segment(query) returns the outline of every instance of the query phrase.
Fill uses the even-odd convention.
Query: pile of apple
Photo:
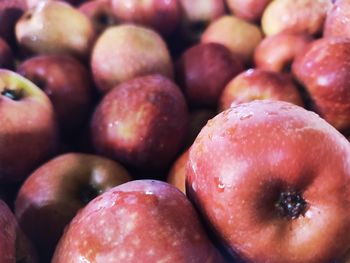
[[[350,144],[347,139],[350,135],[350,0],[65,0],[0,0],[0,263],[134,262],[167,263],[179,262],[312,263],[350,263]]]

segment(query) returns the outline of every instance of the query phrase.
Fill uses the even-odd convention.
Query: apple
[[[185,99],[179,88],[171,81],[167,78],[161,75],[149,75],[130,80],[122,83],[114,88],[103,97],[96,109],[91,120],[91,138],[96,151],[101,154],[137,169],[148,170],[161,170],[167,168],[184,143],[187,132],[188,118],[188,112]]]
[[[63,134],[66,138],[77,132],[84,124],[88,119],[92,104],[92,92],[90,76],[88,71],[82,63],[72,57],[64,55],[42,55],[28,58],[18,66],[17,71],[22,75],[34,83],[46,93],[52,102]]]
[[[263,13],[266,7],[272,0],[244,0],[246,1],[238,0],[226,0],[228,7],[233,14],[245,20],[253,22],[257,22],[260,20]]]
[[[336,1],[332,1],[333,5],[332,6],[327,14],[323,32],[323,36],[326,37],[350,37],[350,27],[348,21],[350,13],[350,1],[338,0]]]
[[[188,158],[189,150],[185,150],[176,160],[171,167],[167,177],[167,182],[172,185],[176,187],[184,193],[186,193],[186,188],[185,184],[186,178],[186,169]]]
[[[7,43],[1,37],[0,39],[0,68],[4,68],[11,69],[14,67],[14,58],[13,53],[11,49]],[[1,21],[1,17],[0,19]]]
[[[57,125],[52,104],[46,94],[28,80],[13,72],[5,69],[0,69],[0,167],[0,182],[18,182],[28,176],[33,169],[51,155],[55,149],[57,142]]]
[[[342,134],[315,113],[293,104],[281,101],[256,100],[252,102],[240,104],[221,113],[211,120],[202,130],[190,149],[186,175],[186,192],[231,254],[245,262],[326,263],[333,262],[343,257],[349,248],[350,212],[349,200],[350,186],[350,144]]]
[[[30,241],[26,238],[21,230],[18,225],[16,218],[6,204],[0,199],[0,255],[0,263],[26,262],[27,263],[36,263],[37,261],[35,251],[31,245]]]
[[[273,0],[266,8],[262,16],[261,25],[265,35],[270,36],[285,31],[296,33],[305,33],[311,35],[316,35],[322,33],[325,19],[328,11],[332,5],[332,0]]]
[[[237,17],[230,15],[225,15],[210,23],[203,33],[201,37],[201,42],[204,43],[212,42],[221,44],[225,46],[234,54],[238,55],[241,59],[241,60],[247,64],[251,62],[254,50],[263,38],[262,33],[257,25],[255,25]]]
[[[124,24],[110,27],[103,32],[97,40],[91,55],[91,65],[93,77],[101,93],[104,94],[115,86],[125,81],[140,76],[152,74],[162,74],[170,78],[173,78],[173,69],[172,60],[165,42],[161,36],[153,30],[141,26]]]
[[[269,70],[277,72],[290,72],[292,63],[298,54],[305,52],[308,46],[313,40],[311,36],[307,34],[293,33],[287,32],[283,32],[275,35],[269,36],[264,38],[259,44],[256,48],[254,52],[254,61],[255,67],[266,70]]]
[[[300,106],[304,106],[303,100],[297,86],[293,83],[293,79],[290,75],[269,71],[258,69],[250,69],[244,72],[243,72],[229,82],[223,91],[220,100],[219,111],[223,111],[235,105],[256,100],[261,100],[265,99],[286,101]]]
[[[39,4],[42,2],[49,1],[53,1],[51,0],[25,0],[28,7],[29,8],[34,8]],[[76,5],[81,2],[85,0],[60,0],[60,1],[69,3],[73,5]],[[90,1],[92,0],[88,0]]]
[[[94,27],[95,31],[97,35],[101,34],[105,29],[113,25],[117,24],[117,20],[114,16],[111,6],[110,0],[91,0],[93,1],[88,1],[81,4],[78,9],[88,17],[91,21]]]
[[[179,0],[179,3],[182,10],[184,20],[188,23],[208,23],[216,19],[225,14],[225,5],[224,0]]]
[[[108,159],[99,156],[79,153],[68,153],[58,156],[39,167],[27,178],[20,188],[15,203],[15,213],[18,220],[19,224],[25,233],[36,246],[41,262],[49,262],[56,246],[63,232],[64,228],[81,208],[85,206],[90,200],[116,186],[131,180],[131,178],[126,170],[118,163]]]
[[[95,36],[93,25],[91,21],[86,16],[70,5],[64,2],[58,1],[44,1],[39,3],[36,7],[27,11],[16,24],[16,37],[19,44],[23,49],[26,49],[36,54],[68,54],[76,56],[80,58],[85,58],[89,55]]]
[[[130,22],[153,28],[155,30],[163,35],[169,35],[175,30],[179,23],[181,14],[179,5],[178,0],[150,0],[146,1],[132,0],[124,1],[126,0],[110,0],[112,8],[113,13],[118,21],[125,22]]]
[[[244,70],[244,68],[240,60],[237,55],[233,54],[223,45],[215,43],[201,43],[203,44],[198,44],[186,50],[180,58],[176,66],[176,77],[180,87],[183,91],[190,106],[196,107],[201,106],[206,106],[216,108],[221,93],[225,86],[231,79]]]
[[[146,180],[139,180],[126,183],[116,187],[90,202],[72,221],[60,241],[55,251],[52,263],[71,262],[79,262],[83,260],[89,262],[138,262],[141,258],[144,263],[152,262],[225,262],[207,236],[195,210],[184,194],[172,185],[160,181]]]
[[[297,57],[292,66],[293,73],[298,80],[306,89],[310,95],[313,103],[313,109],[317,112],[325,119],[340,131],[345,132],[350,129],[350,93],[348,86],[350,79],[348,72],[350,69],[350,40],[346,38],[324,38],[313,42],[306,52]]]

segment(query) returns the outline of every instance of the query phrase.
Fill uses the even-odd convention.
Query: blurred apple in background
[[[325,263],[334,262],[342,258],[349,249],[350,213],[349,199],[350,187],[350,144],[342,134],[315,113],[290,103],[279,101],[257,101],[241,104],[219,114],[204,127],[190,149],[186,177],[186,193],[217,234],[229,252],[244,262],[274,262]]]
[[[261,22],[262,28],[266,36],[274,35],[284,31],[296,33],[303,33],[311,35],[318,35],[322,33],[327,11],[332,7],[332,0],[274,0],[265,9]]]
[[[225,86],[231,79],[244,70],[244,68],[240,60],[237,55],[231,53],[225,46],[214,43],[206,43],[196,45],[186,50],[179,60],[176,65],[176,78],[179,85],[183,91],[190,106],[193,107],[204,106],[216,108],[217,106],[220,95]]]
[[[185,184],[186,178],[186,166],[187,164],[189,151],[187,150],[181,154],[172,165],[167,177],[167,182],[172,185],[176,187],[184,193],[186,193],[186,188]]]
[[[150,0],[146,1],[132,0],[110,0],[113,12],[117,20],[121,22],[130,22],[153,28],[155,30],[163,35],[170,35],[177,27],[179,23],[181,15],[180,8],[178,0]]]
[[[221,17],[214,21],[206,28],[201,37],[201,43],[207,43],[212,42],[221,44],[228,48],[232,53],[238,55],[244,63],[249,64],[251,63],[254,50],[263,38],[262,33],[257,25],[248,22],[242,19],[230,15],[226,15]]]
[[[257,69],[250,69],[240,74],[228,83],[221,95],[219,109],[219,111],[223,111],[231,107],[245,102],[249,102],[255,100],[261,100],[266,99],[286,101],[300,106],[304,105],[301,95],[297,87],[293,82],[292,78],[290,75]]]
[[[57,133],[58,129],[55,115],[52,104],[46,94],[32,83],[18,74],[4,69],[0,70],[0,168],[0,182],[17,182],[29,175],[32,170],[48,158],[53,152],[57,143],[58,137]]]
[[[14,65],[14,59],[13,52],[8,44],[1,38],[0,39],[0,68],[13,69]]]
[[[184,144],[187,132],[188,118],[188,112],[185,99],[179,88],[171,81],[167,78],[161,75],[150,75],[133,79],[125,82],[115,87],[103,97],[93,115],[91,123],[91,138],[94,146],[97,152],[135,168],[146,170],[161,170],[167,168],[171,163]]]
[[[52,1],[54,0],[23,0],[27,2],[26,3],[29,9],[30,8],[34,8],[39,4],[42,2]],[[84,2],[85,0],[59,0],[62,2],[66,2],[70,4],[75,5],[79,4],[80,2]],[[91,0],[86,0],[88,1],[89,1]]]
[[[294,62],[292,68],[294,74],[298,80],[307,90],[313,102],[313,109],[336,128],[344,133],[349,132],[350,126],[350,91],[349,87],[350,75],[350,40],[346,38],[324,38],[314,42],[305,53],[300,55]]]
[[[45,1],[40,3],[34,8],[27,11],[16,24],[16,37],[19,44],[23,49],[26,49],[36,54],[67,54],[74,55],[80,58],[85,58],[89,55],[95,36],[94,28],[92,22],[83,14],[65,2],[57,1]]]
[[[88,17],[91,21],[94,27],[97,36],[101,33],[107,28],[116,24],[117,24],[117,20],[114,15],[112,9],[111,5],[110,0],[91,0],[93,1],[88,1],[81,4],[78,9]]]
[[[91,55],[91,60],[92,74],[100,92],[104,94],[118,84],[124,81],[132,79],[139,76],[158,73],[171,78],[173,77],[173,64],[166,43],[159,34],[152,30],[141,26],[122,24],[124,25],[114,26],[109,28],[103,32],[96,42]]]
[[[66,138],[77,133],[87,121],[92,107],[92,81],[90,78],[89,72],[82,63],[70,56],[58,55],[42,55],[27,59],[17,67],[17,71],[22,75],[34,83],[47,94],[53,104],[62,133]]]
[[[305,52],[308,46],[313,40],[311,36],[307,34],[293,33],[283,32],[275,35],[269,36],[264,38],[256,48],[254,52],[254,61],[255,67],[266,70],[269,70],[277,72],[291,72],[291,66],[294,60],[298,54]]]
[[[346,0],[335,0],[337,1],[332,1],[333,4],[328,13],[326,19],[324,27],[323,36],[326,37],[350,37],[350,25],[349,21],[350,13],[350,1]]]
[[[262,15],[266,7],[272,0],[226,0],[228,7],[233,14],[238,17],[248,21],[255,22],[259,22]]]
[[[148,180],[139,180],[122,184],[103,194],[88,204],[73,220],[60,241],[53,258],[53,263],[74,262],[79,262],[83,259],[89,262],[107,262],[111,259],[116,262],[136,262],[141,260],[146,263],[161,262],[199,262],[217,263],[225,262],[208,238],[203,228],[195,210],[184,194],[173,186],[164,182]]]
[[[36,247],[41,262],[49,262],[60,237],[63,233],[64,228],[71,220],[80,209],[97,196],[118,185],[131,180],[131,178],[126,170],[119,164],[113,161],[99,156],[76,153],[68,153],[56,157],[42,165],[29,176],[20,188],[15,204],[15,213],[19,223],[24,232],[32,241]]]

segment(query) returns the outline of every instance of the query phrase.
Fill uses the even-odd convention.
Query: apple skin
[[[305,33],[311,35],[316,35],[322,33],[325,19],[328,11],[332,5],[332,0],[274,0],[266,7],[261,20],[261,26],[266,36],[274,35],[281,32],[286,31],[296,33]]]
[[[89,55],[95,39],[95,32],[92,22],[86,16],[70,5],[64,2],[58,1],[44,1],[39,3],[36,7],[27,11],[16,24],[16,38],[21,48],[28,50],[35,54],[60,54],[73,55],[81,58],[85,58]]]
[[[66,137],[71,136],[77,132],[87,121],[92,107],[92,87],[89,73],[82,63],[70,56],[58,55],[41,55],[27,59],[18,66],[17,72],[34,83],[48,95],[53,104],[62,133]]]
[[[350,128],[350,106],[349,102],[350,96],[350,92],[348,88],[350,77],[349,73],[350,69],[350,40],[343,38],[324,38],[313,42],[306,52],[297,57],[292,66],[293,73],[297,79],[306,89],[310,95],[313,103],[313,109],[335,127],[343,132],[347,132]]]
[[[14,58],[13,53],[11,49],[7,43],[1,38],[0,39],[0,68],[13,69],[14,65]]]
[[[113,13],[118,21],[139,24],[148,27],[152,28],[163,35],[169,35],[176,29],[179,24],[181,15],[178,0],[151,0],[147,1],[131,0],[110,0]]]
[[[350,213],[349,201],[350,197],[350,145],[344,136],[313,112],[287,102],[258,100],[248,103],[241,104],[221,113],[211,120],[202,130],[190,150],[186,175],[186,193],[215,231],[222,242],[232,254],[247,262],[328,263],[341,258],[349,247]]]
[[[221,17],[210,23],[203,33],[201,37],[201,43],[210,43],[212,42],[221,44],[225,46],[234,54],[238,55],[244,63],[248,64],[251,63],[252,58],[254,50],[263,38],[262,33],[257,25],[255,25],[237,17],[230,15],[226,15]]]
[[[283,32],[278,34],[266,37],[262,40],[256,48],[254,52],[254,61],[255,67],[266,70],[270,70],[276,72],[290,72],[292,63],[298,54],[305,52],[308,46],[313,40],[311,36],[307,34],[302,34],[286,32]]]
[[[93,1],[88,1],[83,3],[79,6],[78,10],[85,14],[91,21],[94,27],[96,34],[96,35],[100,35],[106,28],[114,25],[117,24],[117,20],[114,16],[113,12],[112,12],[110,0],[91,0]]]
[[[184,144],[188,125],[188,112],[185,99],[179,88],[171,81],[167,78],[161,75],[151,75],[140,77],[123,83],[117,86],[104,96],[94,112],[91,122],[91,138],[96,151],[101,154],[137,169],[150,170],[161,170],[168,166]]]
[[[132,79],[136,77],[152,74],[161,74],[170,78],[173,78],[173,69],[172,60],[166,44],[160,35],[153,30],[141,26],[124,24],[108,28],[98,38],[92,51],[91,65],[93,77],[97,86],[102,94],[106,93],[116,85],[124,81]]]
[[[51,155],[55,151],[58,139],[58,131],[55,114],[51,102],[45,93],[28,80],[17,74],[8,70],[0,69],[0,117],[0,156],[0,182],[18,182],[30,174],[33,169]],[[11,99],[11,94],[15,94],[16,99]]]
[[[286,101],[300,106],[304,106],[302,97],[297,87],[293,82],[292,78],[290,75],[258,69],[250,69],[244,72],[243,72],[229,82],[223,91],[220,100],[219,111],[223,111],[235,105],[256,100],[261,100],[265,99]]]
[[[20,226],[36,247],[42,262],[49,262],[60,237],[63,233],[64,227],[69,223],[79,210],[85,206],[90,200],[116,186],[131,180],[131,178],[126,170],[119,164],[111,160],[99,156],[79,153],[67,153],[58,156],[39,167],[28,177],[19,190],[15,204],[15,213]]]
[[[272,0],[247,0],[243,1],[239,0],[226,0],[228,7],[233,14],[238,17],[251,22],[257,22],[260,20],[263,13],[266,7]]]
[[[193,46],[185,51],[176,64],[176,76],[177,82],[183,91],[190,106],[197,107],[206,106],[216,108],[221,93],[225,86],[231,79],[244,70],[244,68],[238,56],[233,54],[223,45],[215,43],[205,43]]]
[[[224,262],[219,253],[209,240],[194,208],[184,194],[172,185],[160,181],[144,180],[137,180],[120,185],[103,194],[88,204],[73,220],[65,232],[56,249],[52,263],[75,262],[81,262],[82,258],[89,262],[108,262],[109,258],[116,262],[138,262],[141,258],[144,263],[163,262],[201,262],[215,263]]]
[[[324,37],[350,37],[350,27],[348,22],[347,21],[349,17],[350,13],[350,5],[349,1],[339,0],[335,0],[337,1],[333,1],[333,5],[332,6],[327,14],[327,15],[324,27],[323,34]]]
[[[223,0],[178,0],[181,7],[184,19],[189,23],[207,23],[212,21],[216,19],[225,14],[225,4]]]
[[[167,182],[172,185],[176,187],[185,194],[186,194],[186,187],[185,183],[186,179],[186,169],[189,153],[188,149],[180,155],[172,165],[167,177]]]
[[[49,1],[53,1],[51,0],[25,0],[28,7],[29,8],[34,8],[39,4],[42,2]],[[59,1],[66,2],[72,5],[75,5],[80,4],[78,3],[85,1],[83,0],[61,0]]]
[[[1,255],[0,262],[3,263],[24,262],[29,263],[36,263],[37,261],[35,251],[31,245],[30,241],[28,240],[19,227],[17,221],[15,217],[7,205],[0,199],[0,255]]]

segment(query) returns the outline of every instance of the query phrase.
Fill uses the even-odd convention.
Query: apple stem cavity
[[[305,201],[301,195],[301,193],[294,191],[286,191],[280,193],[277,203],[275,205],[280,215],[288,219],[297,219],[300,215],[304,215],[306,211],[307,206],[307,202]]]
[[[20,100],[23,96],[22,91],[21,89],[15,89],[17,90],[5,88],[1,93],[1,95],[2,95],[12,100],[16,101]]]

